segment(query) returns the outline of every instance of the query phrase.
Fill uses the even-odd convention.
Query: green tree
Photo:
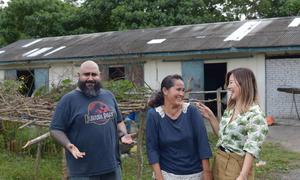
[[[55,36],[96,32],[103,32],[107,31],[156,27],[182,25],[225,21],[240,20],[243,16],[248,19],[278,17],[287,16],[295,16],[300,14],[300,0],[223,0],[63,0],[11,0],[6,8],[0,10],[0,47],[7,44],[23,38],[34,38],[50,36]]]
[[[295,16],[300,15],[300,1],[298,0],[287,0],[283,1],[280,1],[283,3],[278,6],[279,10],[278,14],[274,14],[270,13],[268,15],[270,16],[264,16],[267,17],[274,17],[291,16]],[[274,8],[275,7],[271,8],[274,9]],[[271,12],[270,10],[269,12]]]
[[[212,22],[230,20],[222,15],[220,11],[216,7],[215,9],[216,4],[220,3],[220,0],[155,0],[123,0],[112,12],[111,21],[117,29],[131,29],[152,27],[167,26],[180,25],[200,23]]]
[[[258,1],[250,0],[228,0],[222,5],[222,9],[223,13],[227,16],[230,16],[237,20],[239,20],[243,15],[247,19],[268,18],[277,17],[292,16],[296,16],[300,14],[300,1],[298,0],[256,0]]]
[[[7,18],[6,9],[8,8],[5,8],[0,10],[0,45],[2,46],[7,44],[13,42],[18,39],[22,36],[23,36],[23,34],[18,32],[18,31],[14,25],[12,21],[11,21]]]
[[[70,3],[74,5],[79,7],[79,5],[80,7],[82,3],[86,1],[84,0],[62,0],[65,2]]]
[[[261,0],[257,6],[257,12],[258,10],[257,16],[258,18],[261,17],[263,18],[276,17],[280,16],[280,11],[279,7],[283,7],[282,6],[286,0],[278,0],[274,1],[270,0]]]
[[[119,1],[117,0],[86,0],[81,6],[81,21],[80,21],[84,26],[85,27],[91,31],[97,32],[101,32],[115,30],[115,28],[112,23],[110,19],[112,11],[119,5]]]
[[[13,0],[9,2],[8,7],[1,10],[0,31],[2,43],[10,43],[22,38],[31,38],[63,35],[73,33],[76,29],[81,27],[76,26],[72,26],[76,21],[76,17],[77,7],[74,6],[68,3],[65,3],[59,0],[50,0],[52,1],[44,0]]]

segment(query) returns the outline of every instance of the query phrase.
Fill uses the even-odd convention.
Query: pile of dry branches
[[[45,99],[38,98],[34,97],[26,97],[16,94],[3,94],[0,90],[0,120],[13,121],[24,123],[24,125],[35,125],[39,126],[48,127],[51,121],[54,110],[55,110],[56,102],[52,102]],[[143,100],[131,100],[119,102],[119,107],[123,117],[131,112],[144,110],[146,107],[146,102]]]
[[[7,91],[6,89],[0,88],[0,121],[9,121],[22,123],[23,125],[19,127],[20,129],[30,125],[45,127],[49,127],[57,102],[51,102],[51,100],[39,98],[40,97],[25,97],[19,94],[17,90],[13,90]],[[146,100],[129,100],[125,101],[119,102],[119,107],[122,114],[124,116],[132,112],[144,110],[146,107]],[[24,148],[32,144],[34,144],[48,137],[50,133],[47,133],[39,137],[28,142],[24,147]]]
[[[53,112],[56,103],[50,102],[49,101],[38,98],[25,97],[21,95],[17,92],[6,92],[2,89],[0,89],[0,119],[2,120],[13,121],[24,123],[25,126],[30,125],[44,126],[45,127],[49,126]]]

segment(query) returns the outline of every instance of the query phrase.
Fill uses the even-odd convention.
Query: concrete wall
[[[181,74],[181,63],[180,61],[172,62],[167,62],[160,60],[148,60],[144,65],[144,73],[145,81],[152,89],[159,90],[162,79],[166,76],[172,74]]]
[[[0,70],[0,82],[3,82],[5,77],[5,70]]]
[[[215,59],[205,60],[204,63],[218,63],[223,62],[227,63],[227,70],[229,71],[235,68],[242,67],[246,67],[251,69],[255,74],[257,79],[259,95],[260,95],[260,102],[263,109],[265,109],[265,73],[265,60],[264,55],[257,55],[253,57],[244,58],[224,59]],[[146,83],[152,88],[157,90],[160,88],[160,84],[162,80],[166,75],[173,74],[182,74],[182,64],[180,59],[171,60],[149,59],[144,63],[144,78]],[[49,87],[51,88],[53,84],[58,85],[63,79],[69,79],[73,81],[73,82],[77,82],[77,73],[79,69],[79,65],[76,66],[72,63],[58,63],[56,64],[48,64],[49,70]],[[0,81],[4,74],[4,70],[0,70]],[[190,60],[192,59],[196,59],[196,57],[185,57]]]
[[[257,81],[259,100],[260,104],[263,110],[267,109],[266,108],[266,103],[265,99],[266,97],[265,93],[266,85],[265,76],[266,78],[265,71],[265,56],[263,55],[256,55],[256,56],[248,58],[237,59],[229,60],[227,66],[227,71],[229,71],[235,68],[242,67],[248,68],[252,70],[255,75]]]
[[[77,82],[77,74],[79,67],[80,66],[76,66],[72,63],[62,63],[52,64],[46,63],[48,64],[43,66],[38,64],[36,65],[30,65],[26,66],[26,69],[36,70],[39,69],[49,69],[49,73],[46,73],[43,75],[48,76],[49,74],[49,85],[50,89],[53,85],[58,85],[61,81],[66,79],[70,79],[74,82]],[[20,70],[24,69],[25,66],[8,66],[4,69],[0,70],[0,82],[4,80],[5,76],[5,73],[6,69],[9,70]],[[48,77],[44,77],[47,79],[48,79]]]
[[[69,79],[73,81],[74,83],[77,82],[78,78],[78,76],[77,74],[79,70],[79,66],[76,66],[70,63],[66,64],[53,64],[49,69],[49,85],[50,89],[53,85],[57,85],[60,84],[62,80]]]
[[[292,94],[277,91],[277,88],[282,87],[291,87],[300,88],[300,59],[266,59],[266,77],[267,85],[266,89],[267,107],[267,114],[279,118],[289,118],[296,119],[297,117],[296,113],[295,106],[292,102],[293,102],[293,98]],[[298,112],[300,112],[300,94],[295,94],[295,98],[298,108]]]

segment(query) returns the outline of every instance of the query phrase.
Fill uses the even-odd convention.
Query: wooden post
[[[37,150],[37,151],[35,163],[35,175],[34,179],[37,180],[39,180],[40,170],[41,154],[41,144],[42,146],[41,142],[38,142],[37,147],[38,145]],[[39,134],[41,133],[41,128],[39,127],[37,127]]]
[[[63,177],[62,175],[62,180],[67,180],[68,178],[67,166],[66,162],[65,149],[66,148],[62,148],[62,171]]]
[[[143,143],[145,128],[145,116],[146,112],[144,111],[140,111],[139,115],[140,125],[138,132],[137,149],[137,166],[138,164],[137,171],[137,180],[142,180],[143,168],[144,161],[143,158]]]
[[[221,115],[222,117],[221,110],[221,88],[218,88],[216,92],[217,96],[217,115],[219,122],[221,119]]]
[[[0,121],[0,134],[2,134],[4,130],[3,126],[3,122],[1,118]]]
[[[40,169],[41,154],[41,142],[39,142],[38,145],[36,157],[35,164],[35,178],[33,179],[38,180],[39,180],[39,176],[40,172],[39,173]]]

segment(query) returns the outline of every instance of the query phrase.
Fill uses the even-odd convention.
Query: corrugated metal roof
[[[0,62],[14,62],[26,60],[61,59],[66,59],[92,57],[119,56],[151,54],[164,53],[213,51],[220,50],[226,54],[226,50],[244,48],[264,48],[300,47],[300,25],[289,27],[293,20],[300,17],[286,17],[280,18],[263,19],[244,21],[188,25],[157,28],[112,32],[108,32],[78,35],[55,37],[51,37],[36,39],[20,40],[5,47],[0,49]],[[241,32],[240,40],[228,41],[223,41],[247,22],[260,22],[252,29]],[[167,39],[161,43],[151,44],[146,43],[154,39]],[[35,49],[41,52],[35,54],[27,53]]]

